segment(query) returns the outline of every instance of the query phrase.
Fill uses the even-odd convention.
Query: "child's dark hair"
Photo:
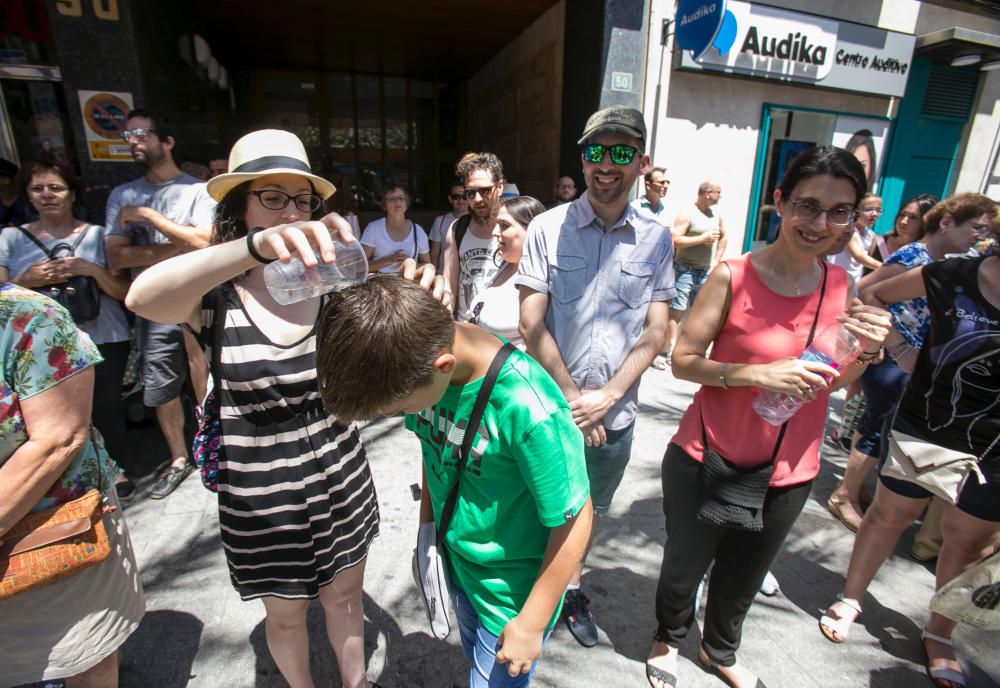
[[[821,146],[811,148],[795,158],[784,174],[779,184],[782,199],[788,202],[797,184],[813,177],[825,175],[848,180],[856,190],[855,208],[868,190],[866,175],[863,167],[854,155],[843,149],[832,146]]]
[[[327,411],[343,421],[377,418],[393,403],[429,383],[433,379],[435,361],[443,350],[450,350],[454,342],[455,325],[448,310],[417,284],[395,275],[374,275],[364,283],[333,294],[321,313],[318,327],[316,361],[320,392]]]

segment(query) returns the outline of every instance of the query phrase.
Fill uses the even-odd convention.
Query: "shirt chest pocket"
[[[619,298],[631,308],[637,308],[650,302],[653,285],[654,263],[649,261],[622,261],[619,285]]]
[[[561,303],[568,303],[581,299],[586,288],[587,280],[586,260],[582,257],[567,255],[556,255],[556,261],[550,266],[550,281],[552,297]]]

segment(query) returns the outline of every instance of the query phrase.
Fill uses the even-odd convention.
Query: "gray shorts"
[[[606,430],[607,442],[599,447],[585,447],[585,458],[591,494],[592,505],[594,512],[600,515],[608,511],[615,493],[620,484],[630,458],[635,419],[627,427],[616,430]]]
[[[182,328],[178,325],[167,325],[151,322],[142,318],[137,318],[136,323],[138,341],[141,354],[141,363],[140,374],[143,387],[143,401],[146,406],[154,407],[163,405],[179,397],[187,374],[187,359]]]

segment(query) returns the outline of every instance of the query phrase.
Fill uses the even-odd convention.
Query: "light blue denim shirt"
[[[606,231],[595,214],[586,193],[571,203],[558,206],[536,217],[529,226],[515,283],[549,296],[545,325],[557,344],[564,363],[573,381],[581,390],[602,388],[611,379],[640,338],[650,301],[670,301],[675,295],[671,234],[651,216],[630,206],[614,225]],[[605,429],[618,430],[632,422],[636,413],[638,380],[604,417]]]

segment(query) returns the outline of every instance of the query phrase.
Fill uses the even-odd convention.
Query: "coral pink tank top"
[[[820,288],[804,296],[782,296],[765,286],[747,254],[739,258],[725,261],[730,270],[731,304],[727,318],[712,347],[710,359],[721,362],[760,364],[800,355],[804,350],[820,298]],[[752,387],[736,387],[725,391],[721,387],[703,386],[696,394],[671,441],[697,460],[702,461],[703,449],[700,423],[703,416],[709,445],[733,464],[750,467],[769,461],[781,427],[767,424],[751,407],[752,399],[762,390]],[[819,449],[828,409],[829,392],[825,391],[797,412],[790,420],[778,454],[770,484],[774,486],[794,485],[812,480],[819,471]],[[817,333],[843,314],[847,296],[848,280],[845,270],[827,263],[826,292],[816,326]]]

